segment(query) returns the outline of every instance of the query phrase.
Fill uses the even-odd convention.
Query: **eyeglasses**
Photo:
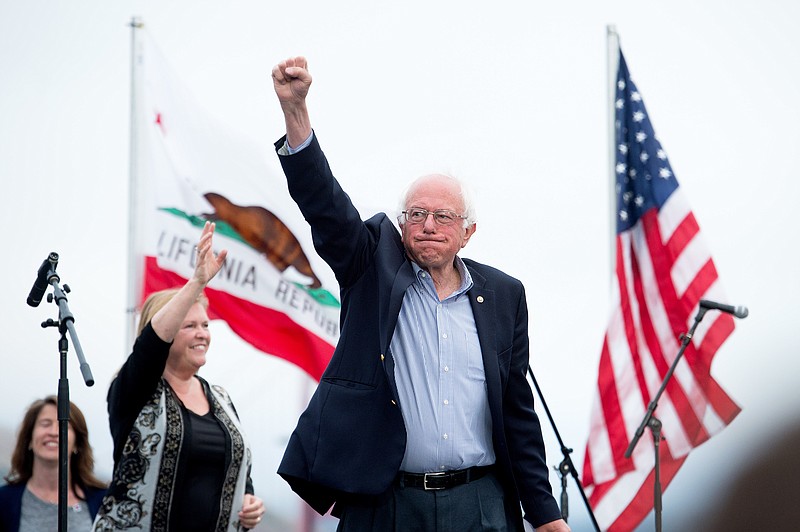
[[[401,212],[407,222],[413,224],[417,224],[424,223],[427,219],[429,215],[432,215],[435,222],[441,225],[450,225],[457,219],[465,219],[466,217],[449,210],[442,210],[430,211],[419,208],[412,208]]]

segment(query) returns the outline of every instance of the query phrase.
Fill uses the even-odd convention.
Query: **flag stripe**
[[[655,477],[655,472],[652,468],[645,478],[639,482],[639,488],[635,493],[631,501],[608,528],[608,532],[625,532],[635,529],[647,516],[653,508]],[[662,491],[669,485],[677,473],[678,469],[683,465],[685,458],[674,460],[664,460],[663,455],[660,464],[660,479],[662,486]]]
[[[284,313],[258,305],[225,292],[206,287],[205,293],[209,301],[209,318],[214,319],[224,319],[233,331],[256,348],[267,353],[277,356],[297,365],[315,379],[319,380],[333,352],[333,347],[328,343],[293,321]],[[164,289],[179,287],[186,283],[186,279],[176,273],[159,268],[156,258],[147,256],[145,272],[145,294]]]

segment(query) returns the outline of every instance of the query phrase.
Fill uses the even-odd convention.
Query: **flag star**
[[[645,114],[641,111],[637,111],[633,113],[633,118],[634,122],[640,122],[644,120],[645,116]]]
[[[662,149],[657,150],[657,154],[658,158],[662,160],[666,160],[667,158],[666,152]]]
[[[619,213],[620,220],[625,221],[627,221],[628,217],[628,212],[624,210],[621,210]]]
[[[624,80],[620,80],[617,82],[617,86],[619,90],[623,90],[625,88],[626,84]]]
[[[642,99],[640,94],[638,91],[634,91],[631,95],[631,100],[637,102],[641,101]]]
[[[645,152],[642,152],[640,155],[640,159],[642,163],[646,163],[649,159],[649,155]]]
[[[617,109],[622,109],[624,106],[624,100],[622,99],[617,99],[615,105]]]
[[[162,116],[160,112],[156,112],[154,123],[161,129],[162,133],[165,133],[165,130],[163,121]]]
[[[628,153],[628,145],[626,144],[620,144],[618,147],[620,153],[624,155]]]
[[[621,174],[626,172],[626,164],[624,163],[617,163],[616,168],[616,172]]]
[[[637,175],[637,172],[635,168],[631,168],[628,173],[629,177],[633,179],[635,179]]]
[[[618,181],[615,186],[615,190],[617,194],[619,194],[621,190],[621,185]]]
[[[659,177],[666,179],[667,179],[672,176],[672,172],[667,168],[666,167],[662,167],[659,171]]]
[[[623,192],[622,198],[623,200],[626,204],[629,203],[633,194],[632,192],[628,191],[624,193]]]
[[[640,131],[636,133],[635,137],[637,142],[642,143],[647,138],[647,134],[641,131]]]
[[[643,196],[639,195],[637,195],[634,201],[634,202],[637,207],[641,207],[644,203],[644,199]]]

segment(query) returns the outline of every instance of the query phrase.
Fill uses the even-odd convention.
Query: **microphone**
[[[718,310],[733,315],[738,318],[743,319],[747,317],[749,312],[746,306],[739,306],[735,307],[731,305],[727,305],[707,300],[700,300],[699,305],[702,308],[707,309]]]
[[[33,307],[37,307],[40,303],[48,286],[49,282],[50,272],[54,273],[58,263],[59,257],[56,252],[51,252],[47,258],[43,262],[38,270],[36,279],[27,299],[27,304]]]

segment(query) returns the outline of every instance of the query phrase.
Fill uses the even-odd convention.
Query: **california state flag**
[[[133,212],[137,213],[132,229],[133,248],[141,251],[135,268],[141,268],[138,285],[132,289],[137,307],[153,291],[181,286],[194,272],[194,248],[205,220],[216,221],[214,248],[229,250],[224,267],[207,287],[210,319],[223,319],[235,333],[258,349],[293,363],[318,380],[329,360],[338,337],[339,302],[330,290],[338,290],[327,266],[314,253],[309,229],[288,193],[286,181],[276,162],[270,163],[271,145],[259,145],[235,136],[203,110],[173,74],[146,31],[138,31],[134,51],[132,175]]]

